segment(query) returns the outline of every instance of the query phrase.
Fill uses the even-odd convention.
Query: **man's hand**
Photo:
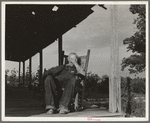
[[[80,65],[78,65],[76,56],[72,55],[73,56],[68,56],[69,65],[70,64],[76,65],[75,66],[77,70],[77,72],[85,76],[85,72],[83,70]]]
[[[78,59],[70,59],[71,63],[75,64],[73,65],[78,65],[77,60]]]
[[[84,72],[80,65],[79,66],[76,60],[75,59],[72,63],[74,64],[77,70],[77,72],[85,76],[85,70]]]

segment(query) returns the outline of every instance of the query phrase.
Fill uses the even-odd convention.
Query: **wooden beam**
[[[118,112],[122,113],[121,112],[121,94],[120,83],[119,66],[119,48],[118,31],[118,21],[117,17],[118,17],[117,13],[118,9],[117,5],[111,5],[110,10],[111,8],[111,22],[112,28],[111,33],[112,31],[111,44],[111,60],[110,58],[111,64],[110,76],[109,87],[109,111],[113,113]]]
[[[87,73],[89,60],[90,54],[90,50],[88,49],[86,58],[85,69],[85,77],[83,83],[83,87],[82,98],[82,107],[84,107],[84,98],[85,86],[85,82],[87,78],[86,77],[87,77]]]
[[[62,61],[62,37],[61,35],[58,39],[58,59],[59,61],[58,62],[59,66],[63,64]]]
[[[43,53],[41,49],[40,54],[40,72],[39,79],[40,85],[42,82],[42,78],[43,66]]]
[[[29,72],[30,80],[29,85],[31,85],[32,81],[32,73],[31,75],[32,71],[32,57],[30,57],[29,62]]]
[[[19,62],[19,85],[20,83],[20,74],[21,62]]]
[[[64,59],[65,61],[64,57],[65,53],[66,52],[62,51],[62,59],[61,63],[64,64]]]
[[[25,84],[25,61],[23,61],[23,84]]]
[[[7,89],[7,81],[8,75],[5,75],[5,93]],[[6,92],[6,94],[7,94],[7,93]]]

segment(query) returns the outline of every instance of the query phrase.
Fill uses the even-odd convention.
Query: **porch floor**
[[[66,114],[58,114],[60,113],[54,114],[47,114],[45,109],[43,105],[43,99],[38,97],[34,97],[33,99],[33,92],[26,89],[12,89],[8,91],[7,90],[7,94],[5,104],[5,116],[8,117],[123,117],[123,114],[121,113],[111,113],[106,109],[102,109],[102,107],[98,108],[92,108],[86,109],[82,111],[77,112],[73,112]]]

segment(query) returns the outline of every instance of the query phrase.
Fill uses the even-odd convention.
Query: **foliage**
[[[145,108],[145,103],[142,98],[132,98],[131,105],[131,116],[141,117],[145,117],[145,112],[146,114],[145,110],[146,106]],[[145,96],[145,95],[144,94],[144,96]]]
[[[85,97],[88,98],[92,97],[93,98],[97,98],[108,95],[109,91],[109,79],[108,75],[104,75],[101,77],[100,77],[96,74],[92,74],[92,73],[88,76],[85,86]]]
[[[37,69],[36,75],[36,79],[39,80],[40,72],[40,64]]]
[[[122,105],[121,109],[125,112],[128,113],[126,112],[131,112],[131,109],[128,109],[131,107],[127,104],[131,103],[129,102],[131,99],[131,94],[130,96],[131,92],[130,94],[131,90],[130,86],[131,88],[131,82],[130,84],[131,80],[130,82],[131,79],[128,77],[125,78],[121,77],[121,107]]]
[[[5,75],[7,75],[7,81],[11,82],[8,84],[8,86],[12,86],[10,87],[15,86],[17,85],[15,84],[19,84],[19,76],[17,76],[18,72],[19,71],[15,70],[15,67],[12,71],[11,69],[11,75],[8,75],[9,71],[7,68],[5,71]],[[38,67],[36,75],[33,75],[33,73],[31,73],[32,79],[31,85],[34,85],[34,82],[39,80],[39,68],[41,67]],[[29,67],[30,66],[28,66],[25,73],[25,82],[28,86],[30,81]],[[21,73],[20,76],[20,84],[24,83],[23,82],[23,73]]]
[[[137,77],[139,78],[132,79],[131,84],[131,88],[132,92],[140,94],[145,94],[145,89],[146,83],[144,82],[146,82],[145,78],[141,78]]]
[[[138,14],[138,17],[134,20],[133,24],[136,24],[137,30],[138,30],[134,35],[129,38],[127,38],[122,42],[126,45],[128,45],[127,50],[127,51],[131,51],[137,54],[134,54],[127,58],[123,58],[122,63],[122,69],[123,71],[126,67],[130,67],[129,71],[130,73],[134,73],[137,74],[142,72],[145,71],[145,53],[146,37],[146,31],[145,33],[146,27],[146,10],[145,5],[131,5],[129,9],[131,10],[129,11],[133,13],[131,14]]]
[[[18,71],[16,69],[15,71],[15,67],[12,71],[11,69],[11,75],[9,77],[7,74],[8,74],[8,71],[10,70],[5,70],[5,76],[6,74],[7,76],[7,81],[11,82],[10,83],[10,86],[16,86],[18,83],[18,79],[17,75]]]
[[[8,75],[9,70],[7,68],[5,71],[5,75]]]
[[[25,75],[25,80],[26,84],[29,84],[30,80],[30,75],[29,70],[29,66],[27,66],[27,69]]]
[[[109,94],[109,76],[107,75],[103,75],[102,78],[101,85],[99,89],[100,94],[101,93],[104,93]]]
[[[18,82],[16,81],[17,79],[17,75],[18,71],[16,69],[15,71],[15,67],[12,71],[11,69],[10,81],[13,83],[14,83]]]
[[[128,77],[124,78],[122,76],[121,81],[121,103],[122,107],[121,107],[123,111],[131,116],[134,116],[141,117],[145,116],[145,104],[141,98],[141,95],[144,96],[145,96],[145,79],[141,78],[138,78],[132,79]],[[138,95],[140,98],[138,99],[136,99],[137,97]]]
[[[92,96],[93,98],[93,92],[95,97],[96,95],[94,94],[99,92],[98,91],[97,84],[98,86],[97,82],[99,81],[100,77],[96,74],[90,74],[87,79],[85,87],[85,97],[88,98],[86,97],[91,97]],[[92,92],[92,93],[91,94],[91,92]]]
[[[32,84],[36,81],[39,81],[39,76],[40,70],[40,66],[38,66],[37,70],[36,75],[33,75],[31,71],[32,80],[31,84]],[[30,79],[29,66],[28,66],[26,71],[25,78],[26,83],[29,84],[30,83]]]

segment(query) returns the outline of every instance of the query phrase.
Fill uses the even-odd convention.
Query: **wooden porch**
[[[26,88],[12,88],[8,90],[7,91],[5,105],[5,117],[123,117],[123,114],[121,113],[113,113],[109,112],[109,110],[104,107],[90,108],[90,107],[82,111],[77,112],[73,112],[66,114],[61,114],[57,113],[52,115],[47,114],[43,104],[44,104],[43,99],[42,99],[40,94],[33,98],[33,91],[30,91]]]

